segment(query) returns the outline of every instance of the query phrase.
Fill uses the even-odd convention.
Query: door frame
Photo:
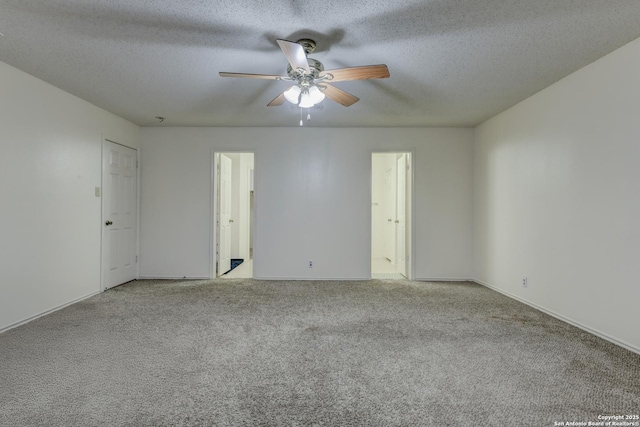
[[[216,275],[219,276],[231,269],[232,235],[232,229],[240,226],[240,224],[232,224],[232,214],[234,202],[233,185],[234,181],[233,176],[234,169],[232,156],[235,155],[228,153],[216,153],[216,165],[219,169],[216,175],[219,179],[216,189],[218,193],[216,200],[218,207],[215,213],[216,219],[216,226],[215,233],[217,238],[216,265]]]
[[[371,279],[372,269],[372,250],[373,246],[372,235],[372,211],[371,207],[373,202],[373,154],[380,154],[405,153],[409,154],[408,160],[410,171],[407,182],[410,186],[410,190],[408,194],[410,198],[410,207],[407,212],[409,217],[409,223],[406,229],[406,237],[409,241],[407,247],[409,248],[407,272],[407,279],[413,280],[415,276],[415,230],[415,211],[416,207],[415,198],[415,148],[410,148],[406,149],[400,148],[387,148],[383,149],[371,149],[369,156],[369,216],[369,237],[368,241],[369,245],[368,255],[369,275],[369,279]]]
[[[106,262],[106,251],[104,246],[106,242],[105,234],[106,230],[104,223],[106,219],[104,215],[104,183],[105,179],[104,156],[105,147],[108,142],[119,145],[132,150],[136,152],[136,213],[135,224],[136,228],[135,251],[136,255],[135,276],[136,281],[139,277],[139,266],[140,230],[140,154],[140,150],[116,141],[117,140],[101,135],[101,141],[100,168],[101,172],[100,183],[100,265],[100,291],[107,291],[105,270]]]
[[[397,270],[404,266],[402,273],[405,277],[409,275],[406,267],[407,255],[407,244],[406,239],[408,234],[406,229],[407,219],[407,204],[411,202],[411,200],[407,201],[407,168],[410,167],[410,162],[408,154],[403,151],[396,160],[396,217],[395,221],[396,225],[396,268]],[[402,176],[398,166],[401,159],[404,159],[402,172],[404,175],[403,179],[404,185],[404,193],[401,198],[404,200],[404,218],[402,222],[399,220],[400,216],[398,215],[400,204],[397,202],[402,193],[398,190],[400,186],[400,177]],[[398,226],[403,223],[404,229],[404,236],[398,232]],[[398,245],[398,240],[402,238],[403,245]],[[404,259],[398,255],[399,250],[404,255]]]
[[[256,163],[257,155],[255,150],[245,150],[234,148],[226,149],[212,148],[211,153],[211,162],[210,169],[211,173],[210,182],[210,195],[211,197],[210,206],[209,237],[210,235],[209,256],[209,276],[211,280],[215,280],[219,278],[216,274],[216,267],[217,257],[216,250],[218,234],[216,219],[218,204],[217,200],[218,196],[218,178],[217,180],[218,166],[216,160],[216,155],[228,153],[233,154],[253,154],[254,164],[253,185],[254,193],[257,193],[259,185],[256,177],[257,161]],[[255,261],[258,230],[256,226],[258,213],[258,206],[257,199],[254,197],[253,214],[249,225],[253,230],[253,259],[254,270],[251,277],[255,277]]]
[[[384,225],[384,233],[385,250],[383,255],[394,265],[396,265],[398,248],[397,247],[397,232],[396,227],[393,222],[393,219],[396,218],[397,208],[397,163],[393,162],[390,169],[384,170],[384,185],[382,189],[384,194],[382,201],[385,208],[383,217],[387,217],[387,224]],[[393,207],[392,212],[390,210],[389,212],[391,199],[390,196],[392,196],[392,203]],[[393,230],[391,239],[390,237],[389,239],[391,231],[390,226]],[[390,155],[397,153],[389,153]]]

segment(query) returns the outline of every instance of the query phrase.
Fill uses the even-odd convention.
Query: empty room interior
[[[517,1],[312,2],[155,2],[35,1],[2,0],[0,6],[0,142],[2,147],[0,281],[0,425],[551,425],[555,423],[623,421],[640,426],[640,196],[640,2],[635,0]]]

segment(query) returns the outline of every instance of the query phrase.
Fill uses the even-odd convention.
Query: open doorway
[[[222,152],[215,154],[215,191],[214,232],[215,252],[213,261],[215,266],[215,278],[253,278],[253,240],[254,206],[254,153]]]
[[[410,152],[372,153],[372,223],[371,237],[372,243],[371,266],[371,277],[375,279],[398,279],[411,278],[411,245],[412,161]]]

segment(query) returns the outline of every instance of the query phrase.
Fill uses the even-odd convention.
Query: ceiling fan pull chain
[[[303,126],[302,114],[302,110],[303,110],[301,106],[300,111],[300,126]]]
[[[311,117],[310,114],[309,109],[307,109],[307,121],[310,121]]]

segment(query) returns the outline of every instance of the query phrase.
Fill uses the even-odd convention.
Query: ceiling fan
[[[288,61],[287,75],[275,75],[219,72],[220,77],[231,77],[265,79],[290,81],[294,84],[271,101],[267,106],[275,106],[282,105],[286,100],[302,108],[309,108],[321,102],[326,97],[346,107],[353,105],[359,98],[334,86],[328,82],[335,82],[383,78],[388,78],[390,74],[386,65],[382,64],[326,70],[321,62],[307,56],[315,50],[316,42],[310,39],[301,39],[296,42],[280,39],[276,40]]]

